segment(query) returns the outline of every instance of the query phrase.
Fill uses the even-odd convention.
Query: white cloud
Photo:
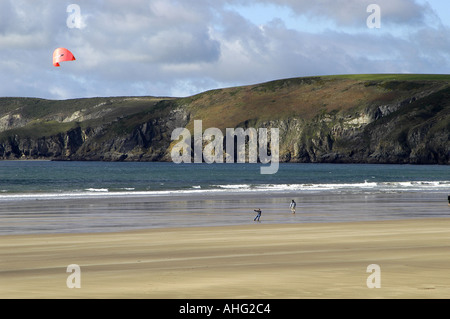
[[[81,10],[80,28],[68,28],[68,4],[59,1],[9,0],[0,2],[0,96],[37,96],[50,98],[116,95],[187,95],[222,86],[242,85],[293,76],[351,73],[407,72],[414,73],[448,73],[450,45],[448,38],[449,29],[437,21],[435,13],[428,4],[411,0],[378,0],[382,13],[382,29],[370,31],[366,25],[368,0],[256,0],[252,1],[232,0],[140,0],[76,1]],[[67,47],[75,54],[77,61],[64,63],[58,70],[51,66],[51,54],[56,47]],[[258,11],[266,8],[273,10],[282,5],[284,14],[267,11],[267,22],[255,24],[251,16],[251,3],[260,4]],[[287,23],[283,18],[288,11],[299,18],[299,28],[291,28],[292,20]],[[307,28],[303,32],[300,25],[305,22],[318,24],[326,22],[324,28]],[[232,8],[247,6],[246,14]]]
[[[300,15],[307,15],[313,18],[320,17],[333,20],[338,26],[359,25],[364,25],[367,17],[366,9],[371,4],[375,3],[382,8],[383,19],[389,23],[411,24],[422,23],[426,15],[431,13],[429,6],[420,4],[413,0],[379,0],[375,1],[371,0],[317,0],[313,1],[307,0],[260,0],[257,2],[268,3],[275,3],[292,8],[294,12]]]

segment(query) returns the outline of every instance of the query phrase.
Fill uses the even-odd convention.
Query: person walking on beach
[[[296,203],[292,198],[292,200],[290,204],[290,208],[292,213],[295,214],[296,210]]]
[[[256,220],[260,221],[260,219],[262,211],[259,209],[253,211],[257,212],[257,214],[255,218],[254,219],[255,222]]]

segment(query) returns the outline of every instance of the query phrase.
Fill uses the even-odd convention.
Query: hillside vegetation
[[[203,129],[214,127],[224,130],[228,128],[280,128],[280,162],[386,163],[450,164],[450,75],[346,75],[284,79],[253,85],[213,90],[185,98],[125,97],[78,99],[58,101],[29,98],[0,98],[0,158],[7,159],[96,160],[113,161],[170,161],[171,135],[174,128],[187,127],[192,133],[194,120],[203,120]]]

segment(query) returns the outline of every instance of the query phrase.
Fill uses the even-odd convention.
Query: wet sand
[[[166,228],[106,233],[8,235],[0,237],[0,298],[92,298],[211,299],[259,298],[268,299],[342,298],[450,298],[450,218],[417,219],[331,223],[277,224],[253,223],[241,226]],[[81,288],[68,288],[66,282],[70,274],[65,271],[70,264],[79,264]],[[367,288],[369,274],[366,268],[372,264],[380,265],[380,288]]]
[[[262,221],[266,224],[284,224],[371,221],[419,218],[450,218],[450,209],[447,205],[447,193],[429,193],[410,192],[400,193],[360,194],[294,193],[290,194],[276,193],[248,193],[240,192],[220,193],[206,193],[200,192],[182,196],[86,196],[78,198],[36,199],[19,198],[0,202],[0,236],[22,234],[119,232],[141,229],[252,225],[255,214],[253,209],[262,208]],[[288,206],[293,198],[297,203],[297,214],[292,215]]]

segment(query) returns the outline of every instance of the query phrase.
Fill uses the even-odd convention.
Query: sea
[[[319,192],[340,193],[367,193],[427,192],[450,193],[450,166],[428,165],[341,164],[317,164],[281,163],[277,174],[261,175],[259,164],[205,164],[179,164],[163,162],[95,162],[41,161],[0,161],[0,201],[16,198],[22,199],[103,196],[143,195],[154,196],[182,194],[237,192],[283,193],[300,192],[315,193]]]
[[[316,164],[280,163],[277,174],[263,175],[260,170],[262,164],[182,164],[154,162],[100,162],[40,161],[0,161],[0,235],[18,234],[104,232],[167,227],[190,227],[253,224],[254,210],[260,207],[263,211],[261,223],[290,223],[345,222],[411,218],[450,217],[450,208],[447,197],[450,193],[450,166],[428,165],[338,164]],[[294,216],[288,209],[291,198],[297,200],[297,211]]]

